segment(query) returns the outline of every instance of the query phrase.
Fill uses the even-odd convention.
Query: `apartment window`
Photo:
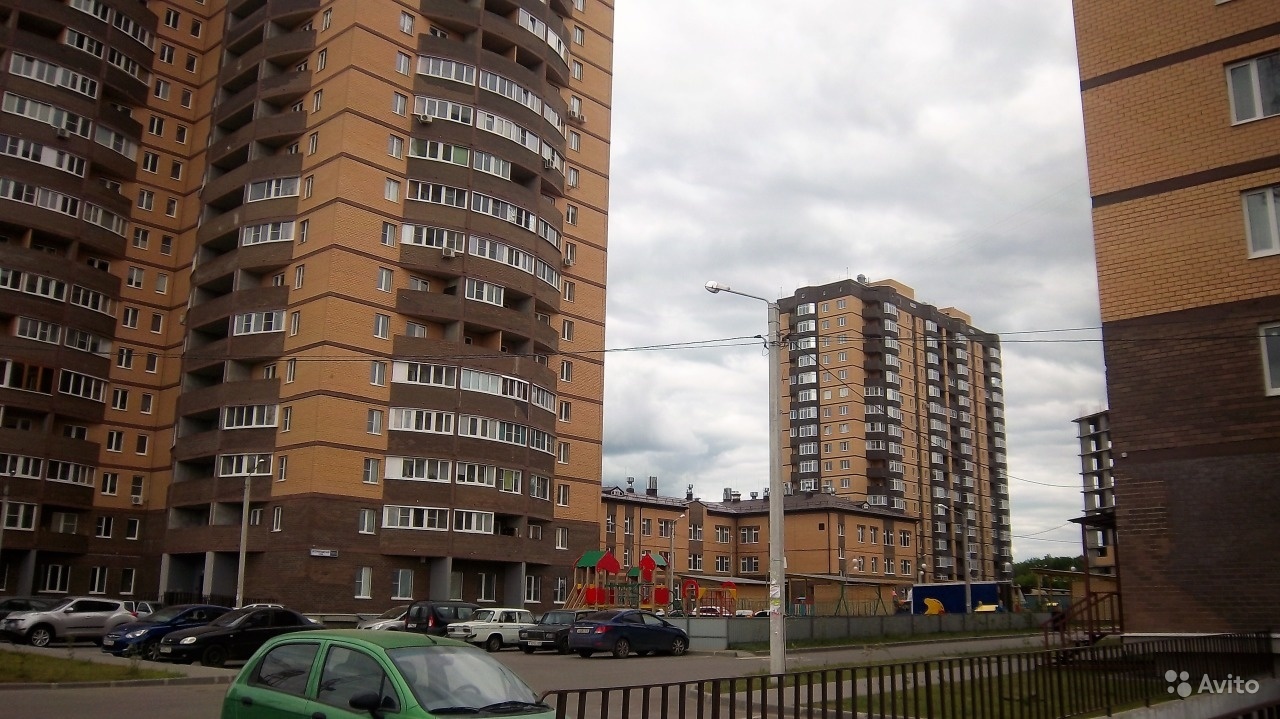
[[[377,271],[376,283],[376,287],[379,291],[386,292],[391,292],[393,281],[393,271],[388,268],[379,267]]]
[[[571,129],[568,134],[568,146],[570,150],[577,151],[581,151],[581,134]]]
[[[396,72],[400,74],[407,75],[411,74],[411,69],[412,59],[410,55],[402,52],[397,52],[395,64]]]
[[[574,339],[575,329],[575,324],[573,320],[566,319],[562,321],[562,340],[571,341]]]
[[[318,150],[318,132],[309,134],[307,155],[314,155]]]
[[[321,71],[325,69],[327,65],[327,49],[322,49],[317,53],[316,71]]]
[[[113,531],[114,521],[112,516],[100,516],[96,518],[95,531],[95,538],[111,538]]]
[[[392,573],[392,600],[413,600],[413,570],[409,569],[395,569]]]
[[[407,96],[399,93],[393,93],[392,109],[393,113],[402,116],[406,115],[407,111]]]
[[[323,101],[323,89],[314,91],[313,96],[313,112],[318,112],[321,110]]]
[[[565,280],[563,286],[563,299],[568,302],[575,302],[576,298],[576,282]]]
[[[136,518],[128,518],[126,521],[126,529],[125,538],[126,540],[135,541],[139,539],[140,535],[140,529],[141,521]]]
[[[154,373],[158,372],[159,356],[153,353],[148,353],[146,360],[146,367],[145,371],[148,373]]]
[[[151,313],[150,332],[158,334],[162,332],[163,324],[163,315],[160,313]]]
[[[390,135],[388,138],[388,144],[387,151],[390,156],[399,159],[403,159],[404,147],[404,139],[395,135]]]
[[[168,64],[172,64],[175,56],[175,48],[170,45],[161,43],[159,47],[158,56],[161,62]],[[166,12],[173,12],[170,10]]]
[[[570,382],[573,378],[573,362],[570,360],[562,360],[560,370],[560,380],[563,382]]]
[[[569,541],[569,532],[567,528],[560,527],[555,529],[555,548],[558,550],[563,550],[568,549]]]
[[[194,94],[190,89],[182,89],[180,103],[183,108],[189,109],[192,107]]]
[[[292,336],[298,335],[300,328],[300,311],[295,311],[290,314],[290,321],[289,334]]]
[[[298,225],[298,240],[299,244],[304,244],[307,242],[309,233],[309,220],[302,220]]]
[[[180,19],[180,13],[175,10],[170,8],[171,9],[166,9],[163,22],[166,27],[176,29],[179,27]]]
[[[171,163],[171,170],[169,174],[171,179],[176,180],[180,180],[182,177],[184,166],[182,162],[174,159]]]
[[[1237,123],[1268,117],[1280,114],[1280,92],[1276,92],[1280,85],[1280,53],[1274,53],[1229,66],[1227,70],[1233,119]]]
[[[145,273],[143,269],[138,267],[129,267],[127,272],[126,281],[126,286],[133,288],[142,288],[144,283]]]
[[[376,530],[377,511],[373,509],[360,509],[358,517],[358,534],[374,534]]]
[[[194,37],[200,37],[202,33],[202,28],[203,26],[201,21],[193,19],[190,24],[190,34]]]
[[[170,97],[171,89],[171,84],[167,81],[158,78],[155,82],[153,94],[156,98],[167,101]]]
[[[399,25],[402,32],[406,34],[412,34],[413,32],[415,19],[413,14],[406,12],[402,12],[400,16],[400,21]]]
[[[1264,325],[1260,328],[1260,337],[1262,348],[1266,394],[1271,395],[1280,395],[1280,323]]]
[[[573,79],[578,80],[582,80],[584,67],[580,61],[574,60],[571,65],[571,70]]]
[[[294,285],[295,289],[300,289],[304,286],[305,274],[305,264],[301,264],[295,267],[295,276]]]
[[[579,45],[584,45],[585,41],[585,29],[579,26],[574,26],[572,33],[573,43]]]
[[[304,178],[302,197],[304,198],[308,198],[312,197],[314,188],[314,175],[309,175]]]
[[[116,496],[118,489],[118,481],[119,477],[118,473],[112,472],[105,472],[102,474],[100,488],[101,494],[108,496]]]
[[[175,131],[175,139],[178,144],[187,144],[189,129],[186,125],[178,125]]]
[[[578,187],[580,180],[580,174],[578,169],[573,167],[568,167],[566,175],[566,184],[570,187]]]
[[[190,73],[195,73],[198,66],[198,58],[193,54],[188,53],[186,57],[185,64],[186,71]]]
[[[568,464],[570,460],[570,445],[566,442],[559,442],[557,445],[557,462],[563,464]]]
[[[371,599],[372,568],[367,566],[362,566],[357,568],[355,582],[355,598],[360,599]]]
[[[150,173],[156,173],[158,170],[158,163],[159,157],[157,154],[149,152],[144,152],[141,164],[140,165],[143,170]]]
[[[106,436],[105,446],[107,451],[112,452],[121,452],[123,445],[123,432],[116,430],[109,430]]]
[[[278,532],[282,531],[283,521],[283,507],[279,506],[273,507],[271,531],[274,532]]]
[[[362,478],[363,483],[368,484],[378,484],[381,474],[381,460],[374,458],[365,458],[363,463]]]
[[[177,199],[171,197],[166,200],[166,207],[165,214],[169,217],[177,217],[178,203]]]
[[[759,558],[755,556],[740,557],[740,572],[746,574],[753,574],[759,572]]]
[[[401,183],[397,180],[390,178],[386,178],[384,185],[384,199],[393,202],[399,202]]]
[[[1276,209],[1280,201],[1280,185],[1244,193],[1243,200],[1246,222],[1246,230],[1250,257],[1260,257],[1280,253],[1280,210]]]
[[[373,335],[378,338],[383,339],[388,339],[390,335],[389,324],[391,318],[387,315],[376,313],[374,319]]]
[[[574,205],[570,204],[566,206],[565,216],[565,220],[568,224],[577,225],[579,208]]]
[[[382,433],[383,421],[383,411],[376,409],[370,409],[367,414],[366,431],[370,434],[380,435]]]
[[[168,274],[164,273],[157,273],[155,285],[155,292],[159,294],[167,294],[169,278]]]
[[[291,431],[292,408],[291,406],[287,406],[283,408],[282,407],[280,428],[281,432],[286,432]]]
[[[164,119],[158,116],[151,115],[149,119],[148,128],[148,132],[153,135],[162,136],[164,128]]]
[[[559,421],[568,422],[572,420],[572,404],[568,401],[561,401],[559,404],[559,408],[558,415]]]
[[[111,406],[113,410],[123,411],[127,411],[128,399],[129,394],[127,389],[117,388],[113,390]]]
[[[322,31],[330,28],[332,21],[332,9],[326,9],[322,15]]]
[[[561,483],[556,486],[556,504],[559,506],[569,506],[569,502],[570,488],[568,484]]]

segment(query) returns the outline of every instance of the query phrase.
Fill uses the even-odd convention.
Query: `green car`
[[[331,719],[379,718],[416,719],[450,716],[516,716],[549,719],[555,715],[520,678],[481,649],[456,640],[409,632],[373,632],[361,630],[317,630],[280,635],[268,641],[250,658],[231,685],[223,701],[221,719],[308,719],[321,716]]]

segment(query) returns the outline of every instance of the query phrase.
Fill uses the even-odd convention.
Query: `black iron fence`
[[[1214,689],[1246,691],[1252,678],[1276,676],[1270,633],[1259,633],[1159,639],[1123,644],[794,672],[782,675],[739,677],[660,684],[547,692],[542,699],[555,708],[557,719],[647,719],[654,717],[689,719],[729,719],[903,717],[926,719],[1054,719],[1115,711],[1200,694],[1205,680]]]

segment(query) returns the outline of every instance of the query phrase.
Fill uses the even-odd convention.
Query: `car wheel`
[[[519,646],[523,652],[527,654],[533,654],[535,651],[535,647],[525,644]]]
[[[206,648],[201,656],[201,664],[205,666],[214,667],[220,667],[224,666],[227,658],[227,652],[222,646],[214,645]]]
[[[619,638],[615,644],[612,651],[612,655],[616,658],[620,659],[624,659],[630,654],[631,650],[630,645],[628,640],[624,638]]]
[[[670,653],[674,656],[683,656],[687,651],[688,647],[687,640],[682,637],[677,637],[671,642]]]
[[[54,633],[51,627],[43,623],[32,628],[28,633],[27,637],[28,641],[32,646],[39,647],[46,647],[52,642],[55,637]]]
[[[585,658],[590,658],[594,653],[594,651],[589,649],[580,649],[576,651],[580,657]]]
[[[160,661],[160,646],[158,641],[149,642],[141,647],[141,656],[147,660],[152,661]]]
[[[484,648],[489,652],[497,652],[501,650],[503,645],[502,639],[500,635],[492,635],[485,641]]]
[[[567,636],[557,641],[556,649],[559,654],[568,654],[570,651],[567,640]]]

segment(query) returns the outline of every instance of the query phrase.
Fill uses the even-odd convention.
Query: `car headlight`
[[[183,645],[188,645],[196,643],[198,637],[194,636],[189,636],[181,639],[179,643]]]
[[[127,633],[124,638],[132,639],[136,639],[145,635],[148,630],[144,629],[140,629]]]

